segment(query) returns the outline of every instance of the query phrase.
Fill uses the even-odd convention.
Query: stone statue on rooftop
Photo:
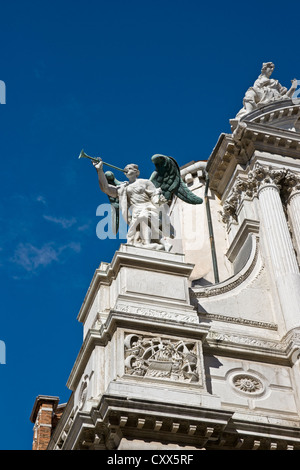
[[[177,162],[171,157],[160,155],[153,155],[152,160],[156,168],[149,179],[139,179],[140,172],[137,164],[128,164],[123,171],[128,178],[128,182],[119,182],[111,171],[104,173],[102,160],[94,161],[93,164],[97,171],[100,189],[109,197],[113,212],[113,229],[116,234],[119,227],[119,212],[128,225],[127,243],[133,245],[151,249],[169,251],[172,247],[168,239],[173,238],[174,234],[168,215],[170,204],[175,196],[190,204],[200,204],[204,201],[191,191],[182,180]]]
[[[273,72],[275,67],[272,62],[267,62],[262,64],[261,74],[259,76],[252,86],[247,91],[243,100],[243,108],[238,113],[236,117],[238,119],[257,108],[278,100],[291,99],[297,87],[297,79],[292,80],[292,85],[289,90],[281,85],[277,80],[270,78]]]

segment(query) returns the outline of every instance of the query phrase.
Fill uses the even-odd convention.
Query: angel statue
[[[128,179],[125,183],[117,180],[111,171],[104,173],[103,168],[104,162],[100,159],[92,162],[97,171],[100,189],[108,195],[112,208],[114,233],[118,233],[119,225],[119,217],[120,213],[128,225],[127,243],[136,246],[152,249],[170,251],[172,246],[167,239],[174,238],[174,231],[169,219],[169,208],[172,201],[175,196],[190,204],[200,204],[204,201],[193,193],[182,180],[177,162],[171,157],[156,154],[151,159],[156,168],[149,179],[139,178],[140,172],[137,164],[128,164],[123,171]]]

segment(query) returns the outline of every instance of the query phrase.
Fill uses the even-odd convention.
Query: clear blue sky
[[[150,159],[155,152],[171,155],[182,165],[192,160],[207,159],[222,132],[230,132],[229,120],[241,109],[244,92],[258,76],[263,61],[275,62],[274,77],[289,88],[291,79],[300,77],[299,52],[299,3],[253,1],[205,2],[198,0],[51,0],[17,0],[1,3],[1,56],[0,79],[6,83],[6,105],[0,105],[1,200],[0,205],[0,276],[1,294],[0,339],[6,343],[7,363],[0,366],[0,449],[31,449],[33,424],[29,420],[35,397],[40,394],[60,396],[61,402],[66,402],[70,394],[66,383],[82,341],[82,328],[76,318],[94,272],[101,261],[110,261],[121,241],[100,241],[96,236],[96,206],[108,201],[98,188],[96,172],[89,161],[76,159],[82,147],[91,155],[101,155],[105,161],[124,167],[126,163],[138,163],[142,177],[148,177],[154,169]]]

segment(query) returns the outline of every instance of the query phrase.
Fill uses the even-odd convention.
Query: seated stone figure
[[[292,85],[289,90],[281,85],[277,80],[269,78],[273,72],[275,67],[272,62],[262,63],[261,73],[252,86],[247,91],[243,100],[243,108],[239,112],[236,117],[238,119],[257,108],[278,100],[291,99],[297,87],[297,79],[292,80]]]

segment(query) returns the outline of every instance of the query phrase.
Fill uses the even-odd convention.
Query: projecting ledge
[[[180,254],[161,251],[131,246],[132,245],[122,244],[119,249],[115,254],[111,263],[110,268],[116,276],[121,267],[133,267],[161,272],[166,272],[186,276],[188,277],[194,268],[193,264],[185,263],[185,258],[184,254]]]

